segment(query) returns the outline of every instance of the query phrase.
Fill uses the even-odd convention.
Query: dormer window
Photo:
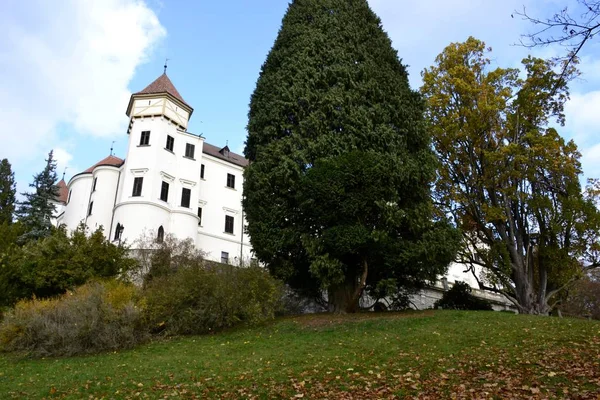
[[[229,157],[229,155],[230,151],[228,146],[226,146],[220,150],[219,149],[219,153],[223,155],[225,157]]]

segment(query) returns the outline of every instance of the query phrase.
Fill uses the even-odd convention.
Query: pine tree
[[[11,225],[15,208],[16,185],[13,171],[12,171],[10,162],[6,159],[3,159],[0,163],[0,224],[6,223]]]
[[[380,22],[365,0],[295,0],[289,6],[276,41],[263,66],[250,105],[248,131],[245,154],[251,161],[245,172],[244,205],[252,244],[257,256],[276,275],[295,288],[314,294],[327,289],[330,311],[357,311],[360,296],[367,290],[418,284],[445,271],[456,250],[457,234],[443,219],[434,223],[430,192],[437,165],[423,118],[424,104],[419,94],[409,88],[407,73]]]
[[[21,193],[25,200],[18,203],[17,215],[24,227],[26,233],[20,237],[20,241],[36,240],[40,238],[48,236],[52,230],[52,225],[51,220],[56,210],[54,202],[59,196],[59,190],[57,183],[56,162],[53,157],[53,151],[50,151],[46,160],[46,166],[42,172],[34,176],[34,181],[29,186],[35,191]]]

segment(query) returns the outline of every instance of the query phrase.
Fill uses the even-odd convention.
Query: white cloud
[[[582,151],[582,156],[581,160],[583,169],[585,173],[586,178],[600,178],[600,143],[587,148]]]
[[[55,147],[53,151],[53,156],[57,163],[57,172],[60,178],[62,174],[67,168],[71,168],[70,162],[71,162],[74,156],[62,147]]]
[[[417,2],[411,2],[392,0],[369,0],[369,4],[382,20],[383,26],[388,33],[403,62],[409,64],[410,79],[413,87],[421,86],[420,72],[433,64],[436,56],[442,52],[444,48],[452,42],[462,42],[472,35],[493,48],[493,57],[503,57],[501,66],[506,67],[520,60],[527,52],[524,48],[512,45],[518,42],[521,34],[527,32],[527,24],[518,17],[510,17],[514,11],[522,9],[523,3],[533,9],[533,0],[507,0],[500,2],[484,0],[424,0]]]
[[[583,145],[587,145],[591,142],[597,142],[600,137],[600,90],[583,93],[572,93],[570,100],[566,103],[565,110],[567,117],[567,122],[565,127],[578,144]]]
[[[0,69],[4,77],[0,82],[0,119],[3,123],[0,136],[4,145],[0,151],[0,157],[8,157],[16,166],[41,157],[59,140],[60,131],[73,130],[85,135],[108,136],[124,132],[127,118],[123,115],[130,94],[127,87],[138,65],[144,62],[156,44],[166,33],[154,12],[141,0],[117,0],[85,1],[73,0],[54,2],[39,0],[24,3],[13,0],[8,0],[0,8]],[[70,154],[64,150],[62,154],[64,163],[70,162]]]

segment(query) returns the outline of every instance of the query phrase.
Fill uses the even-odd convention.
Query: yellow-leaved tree
[[[579,180],[581,174],[580,155],[574,142],[564,140],[551,124],[564,125],[563,107],[568,98],[567,79],[563,79],[560,68],[551,61],[530,57],[523,59],[523,70],[498,68],[492,69],[486,54],[490,52],[483,42],[470,37],[465,43],[451,43],[436,59],[436,64],[424,71],[422,92],[427,102],[427,116],[434,139],[434,146],[441,163],[435,190],[436,201],[442,211],[451,216],[462,230],[464,242],[460,257],[475,272],[481,288],[502,293],[515,304],[521,313],[546,314],[553,308],[559,293],[586,270],[599,266],[597,252],[599,216],[594,197],[583,195]],[[568,74],[573,75],[578,71],[569,66]]]

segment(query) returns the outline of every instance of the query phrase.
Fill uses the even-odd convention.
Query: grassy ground
[[[352,399],[413,397],[425,399],[454,398],[599,398],[600,390],[600,323],[580,320],[520,316],[505,313],[429,311],[397,314],[363,314],[347,316],[321,315],[282,319],[261,328],[243,329],[212,336],[181,338],[149,344],[130,351],[75,358],[31,360],[0,354],[0,398],[187,398],[309,398]]]

